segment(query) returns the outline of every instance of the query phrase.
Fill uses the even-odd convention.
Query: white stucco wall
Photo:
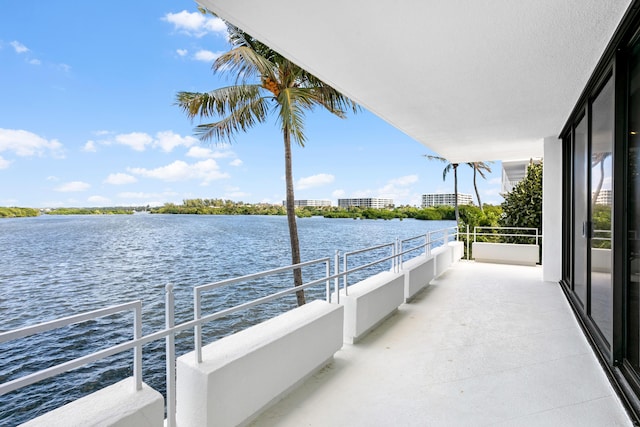
[[[202,350],[203,363],[196,363],[194,351],[177,358],[177,426],[182,427],[228,427],[246,424],[261,410],[277,400],[314,372],[328,363],[342,346],[343,318],[343,306],[316,300],[244,330],[204,346]]]
[[[556,137],[544,138],[543,184],[543,219],[542,224],[543,242],[542,257],[543,281],[557,282],[561,280],[562,268],[562,142]]]
[[[403,264],[403,270],[405,273],[404,292],[405,302],[409,301],[434,278],[435,268],[435,259],[431,256],[423,256],[416,257],[408,261]]]
[[[395,312],[404,301],[405,272],[397,273],[388,271],[379,273],[350,286],[348,295],[344,295],[344,289],[341,289],[340,302],[344,307],[344,327],[343,338],[345,343],[353,344],[357,342],[384,320]]]
[[[50,427],[54,426],[71,427],[162,427],[164,423],[164,400],[161,394],[143,383],[143,389],[136,392],[133,378],[131,377],[67,404],[21,425],[31,427]]]

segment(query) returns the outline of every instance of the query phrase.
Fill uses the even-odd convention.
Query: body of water
[[[129,215],[99,216],[45,216],[0,220],[0,245],[3,249],[0,259],[0,330],[5,331],[133,300],[143,300],[143,331],[145,335],[164,328],[164,289],[167,284],[174,284],[176,300],[176,324],[193,318],[193,287],[291,264],[286,216]],[[132,339],[132,315],[121,315],[95,320],[0,345],[0,383]],[[0,397],[0,426],[14,426],[132,374],[132,352],[126,352]],[[334,250],[351,251],[425,234],[429,231],[454,226],[454,221],[379,220],[327,219],[315,217],[298,219],[302,261],[334,256]],[[295,295],[233,315],[215,322],[205,328],[205,343],[229,334],[295,307]],[[208,296],[203,304],[208,313],[268,294],[292,285],[288,275],[222,289]],[[144,346],[143,380],[164,394],[164,339]],[[176,341],[178,355],[192,350],[192,334],[182,333]],[[306,281],[323,276],[324,266],[316,271],[303,272]],[[309,298],[324,298],[324,285],[307,292]]]

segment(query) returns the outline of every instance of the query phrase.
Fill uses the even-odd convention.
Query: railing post
[[[469,249],[470,251],[469,240],[470,236],[469,231],[470,226],[467,223],[466,230],[466,236],[467,254],[467,260],[470,260],[470,254]]]
[[[176,370],[175,361],[176,357],[175,352],[175,334],[173,331],[165,337],[166,345],[166,369],[167,419],[166,427],[175,427],[176,423]],[[165,298],[165,326],[168,331],[175,326],[174,310],[175,302],[172,283],[165,286],[166,293]]]
[[[336,276],[334,280],[334,284],[336,297],[336,301],[334,301],[338,304],[340,303],[339,288],[339,276],[338,278],[339,270],[339,250],[335,250],[334,261],[334,275]]]
[[[202,327],[199,323],[194,328],[194,347],[196,359],[196,363],[202,363],[202,339],[201,335]],[[194,288],[194,320],[199,320],[201,316],[201,301],[200,294],[199,290]]]
[[[343,285],[345,293],[345,296],[349,295],[348,294],[348,284],[347,273],[348,269],[347,264],[347,255],[346,252],[343,258]]]
[[[400,239],[396,237],[396,243],[395,247],[396,255],[396,267],[394,273],[398,273],[401,271],[403,262],[402,257],[403,257],[402,252],[402,243]]]
[[[326,283],[326,301],[330,303],[331,301],[331,287],[330,280],[328,279],[330,276],[330,262],[328,259],[325,263],[325,273],[327,278]]]
[[[134,368],[133,366],[136,391],[142,390],[142,346],[138,344],[134,349]],[[142,303],[138,302],[135,307],[134,312],[134,339],[136,340],[142,338],[142,321],[141,304]]]
[[[431,255],[431,231],[428,231],[425,237],[426,241],[425,244],[426,244],[425,249],[425,254],[427,257]]]

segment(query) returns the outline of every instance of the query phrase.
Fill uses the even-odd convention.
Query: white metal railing
[[[595,229],[597,230],[593,230],[593,235],[591,238],[591,240],[607,241],[611,241],[612,239],[612,230],[599,230]]]
[[[507,237],[521,237],[535,239],[535,245],[539,244],[539,240],[542,236],[539,232],[537,228],[531,227],[502,227],[480,226],[475,226],[473,232],[473,241],[476,242],[477,236],[493,236],[502,238]],[[526,234],[520,233],[505,232],[501,232],[502,230],[521,231],[527,232]],[[488,233],[484,232],[480,232],[477,230],[498,230],[498,233],[494,232]]]
[[[429,255],[432,247],[440,242],[444,245],[453,237],[458,239],[458,227],[453,227],[429,232],[424,235],[414,237],[343,254],[343,271],[340,271],[340,251],[335,251],[333,275],[330,268],[331,258],[324,258],[194,287],[194,319],[177,325],[175,323],[175,298],[173,292],[173,285],[169,284],[165,286],[165,328],[142,337],[141,300],[79,314],[11,331],[0,333],[0,343],[17,339],[78,323],[127,311],[134,311],[134,335],[133,339],[94,353],[0,384],[0,396],[37,382],[122,352],[133,349],[134,353],[133,367],[136,391],[142,389],[142,345],[165,338],[166,363],[167,427],[174,427],[176,423],[176,377],[175,366],[176,360],[175,337],[178,333],[194,328],[194,349],[198,363],[202,363],[202,326],[217,319],[323,283],[325,283],[326,301],[336,303],[340,302],[339,279],[343,278],[345,296],[348,291],[348,274],[388,261],[392,261],[392,270],[397,272],[401,271],[403,256],[425,247],[424,255]],[[295,287],[291,287],[209,314],[203,315],[202,302],[202,293],[251,280],[324,264],[324,276]],[[348,257],[390,247],[391,254],[355,267],[348,268]],[[424,243],[403,250],[403,243],[424,238]],[[331,301],[331,289],[330,282],[334,281],[335,300]]]
[[[266,271],[204,285],[198,286],[194,288],[194,321],[197,321],[194,331],[194,345],[198,363],[202,363],[202,341],[201,336],[202,330],[201,325],[236,312],[264,303],[268,302],[286,295],[300,291],[323,282],[326,282],[326,300],[330,303],[330,258],[323,258],[291,266],[283,267]],[[248,302],[210,314],[206,316],[202,316],[202,307],[201,305],[203,292],[251,280],[307,267],[318,264],[325,264],[325,277],[294,287],[283,290]]]
[[[47,368],[2,384],[0,384],[0,396],[10,392],[96,361],[129,349],[134,347],[134,354],[133,371],[136,390],[140,390],[142,386],[142,348],[140,344],[128,345],[132,342],[128,342],[115,346]],[[75,324],[128,311],[133,311],[134,315],[133,328],[134,341],[142,336],[141,306],[141,300],[131,302],[79,314],[42,323],[6,332],[0,333],[0,343],[11,341]]]

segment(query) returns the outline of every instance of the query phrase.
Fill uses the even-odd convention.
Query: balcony
[[[461,261],[463,242],[447,241],[456,237],[455,228],[422,235],[425,243],[414,246],[416,238],[344,254],[344,271],[334,277],[344,279],[344,289],[332,289],[328,258],[306,264],[326,264],[326,275],[303,286],[326,283],[327,301],[316,301],[203,347],[200,335],[200,325],[222,315],[200,312],[200,293],[252,277],[269,275],[294,268],[288,267],[196,287],[195,320],[176,326],[170,319],[166,329],[113,347],[48,370],[0,385],[0,394],[121,350],[138,349],[143,343],[167,338],[167,425],[233,425],[251,423],[256,426],[342,425],[357,426],[394,425],[628,425],[632,423],[583,334],[558,283],[542,280],[542,267]],[[141,382],[140,350],[134,352],[134,377],[37,418],[30,425],[48,425],[55,419],[75,420],[80,413],[88,420],[111,419],[105,425],[162,425],[163,397]],[[347,277],[364,266],[347,269],[347,257],[365,251],[390,248],[392,255],[373,262],[393,262],[393,268],[347,286]],[[138,301],[1,334],[1,341],[124,310],[140,310]],[[195,350],[178,358],[176,372],[175,333],[196,326]],[[167,288],[167,314],[173,313],[172,290]],[[425,251],[403,263],[401,253]],[[259,299],[223,312],[259,303]],[[278,293],[262,299],[272,300]]]
[[[473,425],[632,425],[585,338],[558,284],[542,281],[541,268],[479,263],[461,261],[453,266],[410,302],[401,306],[397,313],[356,344],[345,344],[335,355],[333,363],[311,377],[286,397],[254,420],[254,426],[346,425],[353,426],[400,425],[468,426]]]

